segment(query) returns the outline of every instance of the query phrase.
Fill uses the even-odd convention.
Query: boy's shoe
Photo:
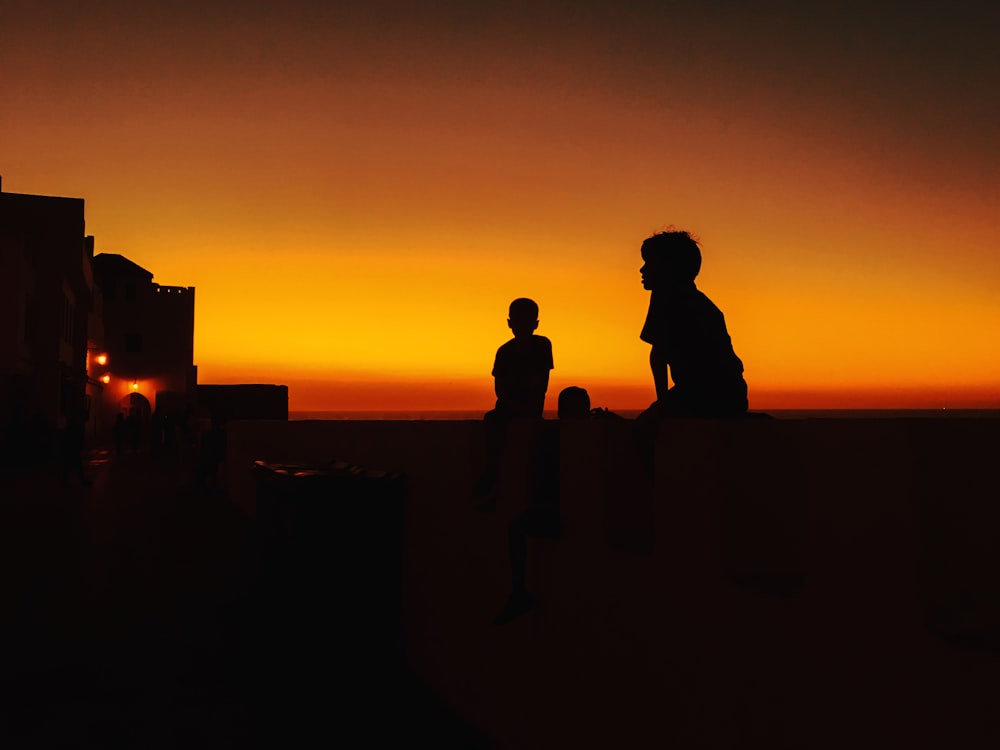
[[[511,594],[502,610],[493,620],[494,625],[500,626],[508,624],[521,615],[532,609],[536,603],[533,597],[523,592],[519,594]]]

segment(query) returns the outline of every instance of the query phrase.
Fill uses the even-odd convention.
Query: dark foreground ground
[[[765,492],[727,504],[708,460],[669,463],[674,501],[661,504],[653,555],[632,556],[649,516],[638,513],[628,526],[604,504],[600,471],[568,473],[565,538],[529,544],[529,582],[540,606],[503,629],[491,624],[508,586],[503,515],[474,512],[439,459],[472,442],[467,423],[241,423],[261,433],[261,443],[244,442],[243,463],[279,442],[290,456],[310,450],[363,464],[382,456],[408,474],[404,596],[377,598],[392,586],[371,584],[394,548],[383,523],[367,536],[342,495],[283,548],[259,530],[282,525],[250,521],[231,501],[195,485],[176,457],[94,454],[88,464],[91,488],[67,487],[46,471],[0,471],[0,749],[27,747],[168,748],[318,747],[551,748],[951,748],[971,750],[1000,748],[996,508],[993,496],[995,427],[979,424],[902,425],[843,421],[816,426],[787,424],[757,451],[778,456],[785,474],[754,473]],[[693,425],[665,437],[682,458],[729,438],[743,456],[745,444],[715,425]],[[406,604],[406,656],[439,696],[489,736],[449,712],[404,665],[389,633],[393,602]],[[594,458],[625,425],[606,424],[562,444],[569,454]],[[808,514],[769,515],[763,510],[795,508],[801,499]],[[739,465],[752,470],[753,451]]]
[[[85,468],[91,487],[66,486],[52,470],[7,471],[0,485],[0,747],[186,747],[381,746],[422,739],[440,747],[484,747],[490,744],[439,706],[391,653],[373,664],[370,647],[363,655],[349,643],[320,643],[323,633],[291,620],[261,596],[253,523],[217,493],[197,487],[175,457],[91,452]],[[319,590],[332,606],[350,606]]]

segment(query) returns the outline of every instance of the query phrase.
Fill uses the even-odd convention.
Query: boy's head
[[[589,419],[591,407],[589,393],[581,387],[571,386],[560,391],[558,398],[558,419]]]
[[[509,305],[509,317],[507,323],[516,338],[530,336],[538,328],[538,317],[539,309],[537,304],[529,298],[517,298]]]
[[[701,253],[697,242],[689,233],[681,231],[667,231],[654,234],[642,243],[641,254],[644,263],[640,270],[643,287],[650,290],[665,287],[686,285],[693,282],[700,270],[701,262]]]

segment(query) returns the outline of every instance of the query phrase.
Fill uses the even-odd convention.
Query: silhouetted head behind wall
[[[692,283],[700,271],[701,261],[701,254],[698,242],[686,231],[666,231],[654,234],[643,242],[641,248],[641,256],[645,263],[642,269],[645,286],[650,289],[662,282],[671,283]]]
[[[563,419],[585,419],[590,416],[591,404],[588,392],[583,388],[575,386],[570,386],[563,389],[558,395],[558,418]]]

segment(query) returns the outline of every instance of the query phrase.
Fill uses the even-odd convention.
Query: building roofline
[[[101,253],[94,256],[95,271],[100,274],[107,273],[114,276],[128,275],[129,276],[140,275],[151,281],[153,277],[153,273],[122,255],[115,253]]]

